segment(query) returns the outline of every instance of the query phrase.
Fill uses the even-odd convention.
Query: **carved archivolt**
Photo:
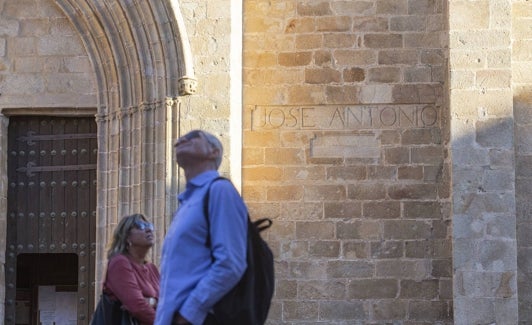
[[[79,33],[95,71],[97,86],[98,161],[97,216],[97,263],[96,282],[101,281],[105,263],[105,247],[114,226],[122,216],[134,212],[144,213],[154,222],[160,234],[164,234],[167,221],[174,209],[172,205],[177,174],[171,158],[171,142],[176,136],[176,113],[180,96],[193,94],[196,90],[196,81],[193,68],[192,57],[184,23],[177,0],[152,1],[148,0],[127,1],[95,0],[56,0],[57,5],[63,10]],[[159,237],[153,250],[154,260],[158,260],[163,235]]]

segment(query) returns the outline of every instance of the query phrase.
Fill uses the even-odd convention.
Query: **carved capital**
[[[180,96],[189,95],[196,93],[197,89],[197,80],[194,78],[185,76],[185,77],[180,78],[179,81],[178,87],[179,93]]]

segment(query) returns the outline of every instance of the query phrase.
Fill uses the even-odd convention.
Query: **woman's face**
[[[132,246],[149,247],[153,246],[154,242],[154,229],[153,224],[139,219],[135,221],[130,229],[129,233],[128,240]]]

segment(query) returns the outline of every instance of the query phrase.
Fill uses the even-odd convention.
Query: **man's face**
[[[186,134],[178,139],[174,145],[175,149],[176,160],[178,164],[182,165],[188,162],[190,163],[199,162],[205,160],[212,160],[214,148],[212,146],[207,140],[205,136],[202,132],[198,130],[194,130]]]

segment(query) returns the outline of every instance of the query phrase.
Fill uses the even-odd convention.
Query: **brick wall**
[[[270,316],[270,324],[290,324],[294,322],[333,324],[383,323],[391,321],[452,324],[452,271],[450,231],[450,206],[447,105],[444,87],[446,80],[445,1],[395,1],[244,1],[244,104],[243,193],[254,217],[270,217],[276,220],[268,238],[275,250],[277,275],[276,295]]]

